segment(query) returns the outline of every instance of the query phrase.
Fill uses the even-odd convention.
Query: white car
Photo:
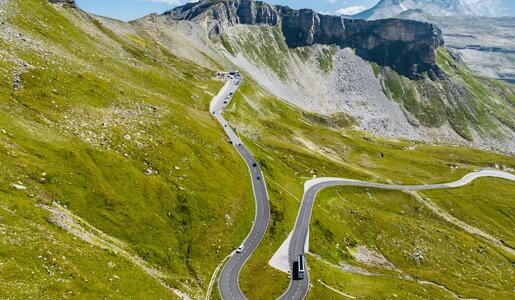
[[[244,245],[241,245],[241,246],[237,248],[236,253],[241,253],[243,251],[244,247]]]

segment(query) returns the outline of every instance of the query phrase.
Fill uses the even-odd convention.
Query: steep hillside
[[[326,114],[346,113],[356,118],[360,128],[380,136],[398,137],[452,143],[468,144],[510,152],[514,150],[511,141],[515,138],[512,100],[514,92],[511,86],[498,82],[474,77],[468,69],[457,62],[443,49],[438,51],[438,63],[447,75],[444,79],[432,80],[428,78],[420,80],[410,80],[387,67],[381,67],[368,63],[355,55],[351,49],[341,49],[336,46],[321,46],[289,49],[277,29],[272,27],[248,27],[238,26],[228,30],[221,38],[221,43],[227,52],[230,60],[251,74],[264,86],[277,95],[305,109]],[[319,88],[313,89],[313,84]]]
[[[396,294],[399,298],[420,299],[432,298],[445,299],[468,298],[511,299],[510,283],[505,278],[511,273],[513,254],[481,238],[477,233],[483,229],[499,238],[513,239],[513,234],[505,235],[491,229],[514,225],[505,216],[512,214],[513,202],[508,195],[514,186],[513,182],[489,179],[484,179],[457,190],[431,191],[427,193],[431,198],[420,193],[407,193],[374,189],[352,188],[331,188],[324,191],[318,197],[319,207],[313,217],[310,248],[312,252],[311,261],[316,261],[317,279],[357,297],[365,297],[379,293],[362,289],[357,282],[367,282],[371,289],[388,290],[390,286],[402,287],[402,280],[419,282],[419,294],[405,294],[410,288],[395,288],[384,294]],[[312,295],[319,298],[327,289],[316,284]],[[401,281],[396,285],[383,283],[390,281]],[[470,226],[467,232],[460,220]],[[337,285],[343,279],[351,284]],[[380,277],[377,283],[369,277]],[[457,278],[461,281],[467,284],[455,284]],[[497,266],[491,269],[479,266]],[[438,207],[446,207],[441,212]],[[490,188],[496,190],[492,194]],[[494,220],[504,220],[498,223]]]
[[[416,81],[411,81],[386,68],[375,67],[375,71],[382,84],[384,92],[389,98],[401,103],[403,109],[407,112],[410,122],[417,126],[433,127],[437,128],[448,122],[455,132],[468,141],[486,139],[484,146],[491,145],[495,148],[512,143],[514,136],[515,125],[513,105],[514,90],[512,86],[491,80],[474,78],[466,68],[455,61],[447,51],[440,49],[438,53],[438,60],[447,75],[446,80],[432,81],[428,80]]]
[[[144,272],[151,267],[163,282],[195,298],[202,297],[216,266],[247,235],[253,216],[250,184],[246,179],[246,170],[207,110],[210,100],[223,84],[213,79],[214,72],[175,56],[144,33],[127,25],[124,34],[116,34],[85,13],[68,7],[54,6],[42,0],[1,1],[0,52],[0,115],[0,170],[0,228],[1,294],[10,298],[43,297],[60,298],[69,293],[85,298],[103,298],[113,294],[120,298],[169,297],[173,294]],[[35,204],[53,207],[58,203],[103,233],[124,243],[128,256],[121,256],[117,248],[90,246],[80,238],[102,246],[101,237],[88,238],[80,231],[59,229],[60,217]],[[143,260],[145,268],[132,263],[133,259]]]
[[[360,128],[379,136],[402,138],[468,145],[512,153],[514,149],[512,141],[515,137],[511,86],[474,77],[466,67],[461,66],[459,73],[446,67],[450,64],[458,65],[454,58],[442,59],[446,54],[444,49],[436,51],[429,40],[439,38],[438,29],[425,30],[425,23],[400,23],[391,28],[390,23],[382,26],[381,36],[387,36],[390,41],[416,41],[419,35],[425,35],[429,48],[415,42],[410,47],[421,49],[413,64],[407,63],[403,68],[411,67],[415,73],[399,72],[399,67],[390,67],[381,60],[361,53],[361,47],[345,40],[352,38],[355,27],[344,27],[344,34],[335,33],[334,46],[301,46],[294,38],[305,35],[307,26],[302,19],[313,20],[321,29],[315,29],[312,37],[307,39],[315,43],[330,44],[323,33],[333,27],[339,32],[338,22],[326,20],[324,16],[316,14],[309,18],[310,10],[297,11],[277,6],[269,6],[258,1],[212,0],[187,5],[171,10],[160,17],[146,18],[138,22],[155,31],[152,21],[160,18],[158,32],[168,23],[177,31],[182,32],[176,20],[192,20],[186,23],[192,27],[218,33],[209,40],[197,40],[199,44],[215,44],[208,47],[212,50],[218,46],[217,56],[223,55],[234,65],[244,70],[266,88],[281,98],[310,111],[326,114],[346,113],[356,118]],[[373,22],[353,24],[365,32],[375,27]],[[375,66],[386,70],[393,69],[389,76],[378,77],[378,70]],[[255,18],[247,20],[245,10],[250,10]],[[388,54],[394,50],[381,47],[379,52]],[[393,34],[402,26],[404,35]],[[417,94],[409,90],[417,85]],[[217,58],[217,62],[227,65],[225,61]],[[469,80],[455,79],[463,75]],[[425,62],[435,61],[424,67]],[[399,84],[404,78],[406,85]],[[496,116],[490,112],[499,112]]]
[[[400,73],[412,78],[420,78],[422,73],[428,72],[433,76],[438,76],[440,72],[436,65],[434,50],[443,44],[440,30],[430,23],[417,22],[409,20],[380,20],[374,21],[352,20],[336,16],[324,15],[308,9],[295,10],[285,6],[273,6],[260,1],[248,0],[206,0],[178,7],[164,13],[163,16],[172,20],[193,21],[199,24],[208,31],[210,36],[217,36],[236,25],[255,25],[278,26],[284,37],[287,45],[292,48],[320,44],[355,48],[358,56],[384,66],[390,66]]]

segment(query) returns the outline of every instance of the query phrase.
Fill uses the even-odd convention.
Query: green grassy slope
[[[349,299],[349,296],[359,299],[457,299],[440,288],[432,285],[422,285],[414,281],[402,279],[390,276],[373,276],[357,274],[342,271],[319,260],[315,259],[312,255],[308,255],[307,259],[309,264],[312,286],[308,295],[307,299]],[[340,292],[338,293],[326,286],[328,286]],[[345,292],[348,296],[344,296],[340,294]]]
[[[209,101],[224,83],[212,80],[213,73],[172,55],[144,35],[136,37],[118,36],[84,14],[70,9],[57,8],[41,0],[10,1],[1,5],[5,23],[1,37],[0,126],[4,133],[0,133],[0,197],[3,207],[2,216],[23,202],[23,212],[34,228],[27,231],[27,239],[34,239],[33,249],[21,252],[18,246],[2,247],[0,258],[2,264],[38,265],[39,261],[34,249],[44,249],[49,241],[44,232],[53,232],[57,244],[48,247],[52,250],[70,240],[71,236],[45,220],[45,213],[33,206],[38,202],[58,201],[102,231],[127,243],[136,254],[171,277],[170,284],[196,297],[203,295],[215,266],[247,235],[253,216],[253,200],[246,169],[239,156],[225,140],[223,132],[207,112]],[[91,270],[96,273],[86,276],[91,281],[103,282],[104,262],[115,255],[96,249],[82,251],[79,245],[75,254],[68,257],[69,265],[82,272]],[[117,286],[113,284],[90,290],[81,277],[64,273],[69,291],[91,299],[99,296],[98,292],[116,294]],[[132,268],[124,279],[143,283],[135,286],[134,296],[153,285],[156,294],[166,298],[169,293],[156,286],[149,277]],[[26,292],[16,286],[25,280],[21,274],[8,279],[8,294],[18,299]],[[47,296],[59,298],[62,291],[59,283],[47,281]],[[46,282],[48,274],[39,266],[32,280]],[[13,90],[14,72],[19,72],[22,89]],[[27,191],[15,191],[10,185],[20,181],[27,187]],[[90,259],[99,252],[98,265]],[[145,175],[150,166],[154,173]],[[10,217],[8,225],[16,221]],[[118,265],[130,265],[121,261]]]
[[[502,240],[507,247],[515,248],[515,237],[513,230],[515,223],[515,199],[513,196],[513,184],[508,181],[500,179],[480,179],[467,186],[454,189],[424,191],[422,194],[430,199],[440,207],[444,209],[457,219],[478,227],[497,238]]]
[[[413,197],[402,192],[346,187],[325,189],[317,198],[319,206],[315,211],[311,228],[311,251],[337,265],[343,262],[377,273],[408,275],[413,278],[430,281],[446,287],[464,297],[492,299],[510,299],[513,255],[475,235],[466,232],[442,219]],[[361,262],[352,256],[358,246],[365,246],[382,254],[400,271],[391,270],[380,266]],[[502,202],[490,203],[488,209],[494,211],[498,209],[513,211],[511,198]],[[483,218],[478,217],[478,223],[468,218],[462,218],[466,223],[481,228]],[[467,202],[470,207],[480,208],[472,202],[473,198],[463,194],[460,202]],[[504,188],[513,191],[514,185],[510,182],[504,182]],[[461,192],[477,190],[472,186],[460,188]],[[498,180],[482,179],[482,182],[495,182]],[[389,294],[386,291],[377,295],[384,297]],[[320,274],[323,278],[328,276],[316,271],[316,277]],[[494,200],[485,195],[484,201]],[[508,238],[514,238],[512,232]]]
[[[15,299],[44,298],[62,299],[76,297],[80,299],[103,298],[115,298],[122,299],[133,298],[180,299],[174,294],[160,285],[143,271],[127,260],[112,252],[91,245],[69,234],[48,222],[49,214],[40,208],[33,205],[33,201],[28,199],[24,193],[2,191],[0,205],[0,290],[3,298]]]
[[[290,51],[279,28],[275,27],[261,26],[257,27],[234,28],[230,35],[225,34],[221,36],[221,43],[230,54],[234,55],[241,53],[252,61],[260,65],[265,65],[282,78],[286,77],[290,55]]]
[[[263,26],[247,26],[231,28],[228,33],[224,33],[220,38],[220,42],[227,52],[233,56],[242,55],[250,62],[257,66],[266,68],[272,73],[276,75],[283,80],[287,79],[295,65],[300,62],[306,63],[312,56],[317,64],[316,65],[322,73],[327,73],[331,71],[333,67],[333,59],[334,55],[339,48],[335,46],[327,46],[319,45],[319,47],[303,47],[295,49],[288,48],[284,37],[279,27]]]

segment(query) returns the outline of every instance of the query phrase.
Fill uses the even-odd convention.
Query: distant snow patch
[[[336,14],[339,15],[353,15],[361,12],[365,10],[366,9],[365,6],[359,5],[357,6],[352,6],[345,8],[340,9],[336,11]]]

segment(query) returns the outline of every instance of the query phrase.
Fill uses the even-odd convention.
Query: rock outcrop
[[[61,4],[71,7],[76,8],[77,6],[75,2],[75,0],[49,0],[50,3]]]
[[[202,22],[211,35],[217,35],[222,33],[224,29],[238,24],[249,25],[263,25],[276,26],[280,24],[288,46],[292,48],[317,44],[334,44],[344,47],[354,48],[360,57],[384,66],[389,66],[412,79],[419,79],[425,71],[433,79],[444,75],[436,65],[435,49],[443,44],[443,39],[440,30],[433,24],[408,20],[391,19],[371,21],[347,19],[337,16],[323,15],[309,9],[295,10],[285,6],[276,6],[253,0],[205,0],[197,3],[191,3],[168,11],[163,14],[173,20],[186,20]]]
[[[201,21],[205,22],[210,35],[216,35],[222,33],[224,29],[238,24],[253,25],[266,25],[275,26],[280,24],[280,15],[277,7],[260,1],[248,0],[206,0],[194,3],[191,3],[175,8],[163,14],[174,20],[182,20]]]

